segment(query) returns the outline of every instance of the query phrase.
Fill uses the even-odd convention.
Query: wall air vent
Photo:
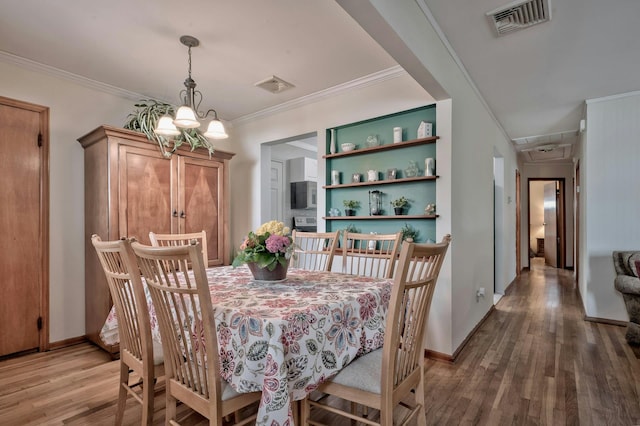
[[[518,0],[513,2],[492,11],[486,13],[486,15],[491,21],[495,29],[498,36],[500,36],[538,24],[551,20],[550,0]]]
[[[264,80],[255,83],[255,86],[262,88],[272,93],[279,93],[285,90],[295,87],[294,85],[281,79],[281,78],[272,75],[272,76]]]

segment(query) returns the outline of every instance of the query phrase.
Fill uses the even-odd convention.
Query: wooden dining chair
[[[376,234],[354,233],[345,231],[343,237],[342,245],[343,265],[343,272],[348,274],[371,277],[384,278],[392,278],[395,266],[397,255],[402,239],[401,233],[391,234]]]
[[[202,255],[205,267],[208,267],[207,234],[205,230],[193,233],[171,234],[160,234],[152,232],[149,232],[150,241],[152,246],[175,246],[188,245],[192,240],[196,240],[201,243]]]
[[[142,405],[142,425],[152,425],[154,410],[154,397],[157,379],[164,376],[163,353],[161,345],[152,339],[149,313],[139,270],[129,241],[125,239],[114,241],[102,241],[100,237],[94,234],[91,239],[105,274],[118,321],[120,357],[120,383],[115,425],[122,425],[127,396],[132,395],[134,399]],[[132,372],[140,379],[133,384],[129,384]]]
[[[238,393],[225,381],[221,379],[217,335],[211,298],[202,253],[202,247],[198,241],[193,241],[187,246],[155,247],[133,242],[132,246],[151,295],[159,324],[165,358],[166,384],[166,424],[177,424],[176,413],[177,400],[209,419],[210,425],[222,425],[224,417],[231,415],[260,400],[261,393]],[[238,426],[250,423],[256,419],[255,414],[240,421],[235,417]],[[192,265],[191,269],[186,268],[188,264]]]
[[[393,426],[394,410],[399,404],[409,409],[399,413],[400,424],[405,425],[416,415],[418,425],[427,425],[424,404],[424,345],[426,338],[426,328],[432,299],[441,266],[451,239],[450,235],[446,235],[440,244],[420,244],[403,242],[388,311],[383,347],[355,359],[335,376],[318,387],[320,392],[351,402],[351,412],[335,406],[336,398],[323,398],[317,401],[307,398],[302,403],[301,424],[306,425],[322,424],[310,420],[310,414],[320,409],[372,425]],[[378,421],[374,421],[375,415],[371,411],[364,420],[355,409],[356,404],[379,411]]]
[[[321,233],[315,232],[302,232],[297,230],[293,230],[292,235],[294,246],[294,254],[291,266],[307,270],[320,271],[331,271],[333,261],[339,238],[338,231]]]

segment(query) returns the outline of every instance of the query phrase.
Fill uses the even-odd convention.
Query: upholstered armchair
[[[616,290],[622,293],[629,319],[626,335],[627,341],[631,344],[640,345],[640,279],[638,275],[638,266],[640,266],[640,251],[613,251],[613,262],[617,275],[614,282]]]

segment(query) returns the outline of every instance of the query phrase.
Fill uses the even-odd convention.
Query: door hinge
[[[43,322],[42,317],[38,317],[37,322],[37,326],[38,330],[41,330],[43,326]]]
[[[37,141],[38,147],[42,147],[43,145],[43,138],[41,133],[39,133],[38,136]]]

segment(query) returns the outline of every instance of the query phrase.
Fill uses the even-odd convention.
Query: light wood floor
[[[523,274],[463,350],[454,364],[437,361],[427,361],[427,390],[425,399],[428,425],[526,425],[530,424],[605,425],[640,425],[640,351],[627,345],[622,327],[583,321],[579,298],[569,272],[553,269],[535,262],[531,272]],[[118,361],[113,362],[99,349],[87,343],[46,353],[32,354],[0,362],[0,425],[112,425],[117,395]],[[125,425],[138,425],[140,420],[139,407],[130,400],[125,415]],[[164,394],[157,394],[155,424],[163,424]],[[329,419],[328,424],[347,425],[348,421]]]

